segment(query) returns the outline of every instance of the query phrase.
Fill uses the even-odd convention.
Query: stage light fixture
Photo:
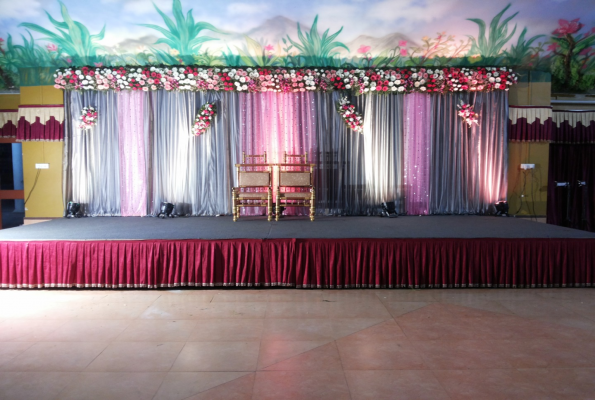
[[[508,217],[509,207],[508,203],[505,201],[500,201],[496,203],[495,204],[496,210],[496,214],[494,215],[499,216]]]
[[[586,181],[582,181],[578,180],[577,183],[579,187],[583,187],[586,186]]]
[[[175,206],[171,203],[166,202],[162,202],[160,208],[160,212],[157,217],[163,218],[168,217],[168,218],[172,218],[173,217],[172,213]]]
[[[79,218],[83,215],[80,214],[80,203],[78,203],[70,201],[67,205],[67,213],[66,218]]]
[[[392,218],[396,218],[398,217],[398,213],[396,211],[396,206],[394,201],[390,202],[383,202],[381,205],[382,210],[380,216],[385,217]]]
[[[555,181],[556,186],[559,187],[566,187],[570,186],[570,183],[568,182],[559,182]]]

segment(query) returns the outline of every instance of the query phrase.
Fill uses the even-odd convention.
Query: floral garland
[[[90,106],[82,108],[80,117],[81,121],[79,125],[79,129],[84,130],[90,130],[94,126],[95,126],[97,122],[98,114],[97,110],[94,107]]]
[[[474,124],[478,125],[478,117],[479,117],[478,113],[474,112],[474,108],[471,104],[466,104],[462,101],[460,101],[460,105],[457,106],[459,110],[458,114],[463,120],[470,127]]]
[[[217,106],[213,103],[205,103],[199,110],[195,118],[194,123],[192,130],[192,136],[198,136],[206,132],[211,125],[211,121],[216,117],[217,113]]]
[[[337,103],[336,109],[343,119],[346,125],[351,129],[362,134],[363,130],[363,118],[360,113],[357,112],[354,105],[350,103],[347,97],[342,97]]]
[[[170,91],[203,91],[272,92],[343,91],[350,91],[356,94],[373,93],[410,93],[415,92],[430,93],[507,91],[511,85],[517,83],[517,76],[508,67],[446,68],[347,69],[309,68],[230,68],[187,66],[99,67],[85,67],[78,68],[59,68],[54,75],[56,88],[67,90],[133,90],[152,91],[163,89]]]

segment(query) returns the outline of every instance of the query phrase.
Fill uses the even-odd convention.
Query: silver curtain
[[[507,146],[506,133],[508,117],[508,94],[504,92],[493,92],[489,93],[467,93],[432,96],[432,153],[430,165],[430,214],[482,214],[492,210],[495,202],[506,199],[507,183]],[[457,106],[461,100],[474,106],[474,110],[479,113],[479,125],[471,129],[461,122],[461,118],[457,114]]]
[[[118,93],[112,91],[106,92],[91,91],[82,93],[72,91],[65,94],[65,127],[63,164],[64,202],[73,201],[81,203],[81,211],[87,216],[120,216],[120,187],[118,137],[118,112],[117,101]],[[81,109],[86,106],[92,106],[98,109],[98,123],[91,131],[84,131],[79,128]]]

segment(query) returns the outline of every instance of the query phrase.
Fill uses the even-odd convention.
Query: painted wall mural
[[[327,1],[305,0],[298,2],[286,0],[195,2],[188,0],[102,0],[92,3],[71,0],[57,1],[31,0],[0,0],[0,88],[52,83],[55,68],[73,66],[172,65],[322,67],[366,67],[456,66],[460,67],[501,66],[552,72],[553,91],[583,92],[595,89],[595,7],[586,7],[586,0],[530,0],[478,2],[474,0],[333,0]]]

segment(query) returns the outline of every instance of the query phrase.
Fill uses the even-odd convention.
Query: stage
[[[0,285],[5,288],[89,287],[128,288],[150,288],[184,286],[283,286],[303,288],[385,288],[504,287],[591,287],[595,280],[595,234],[516,218],[469,216],[410,216],[393,219],[374,217],[318,217],[313,223],[304,217],[286,217],[278,222],[268,222],[262,217],[243,217],[235,224],[230,216],[162,219],[147,217],[109,217],[62,219],[0,231]]]

